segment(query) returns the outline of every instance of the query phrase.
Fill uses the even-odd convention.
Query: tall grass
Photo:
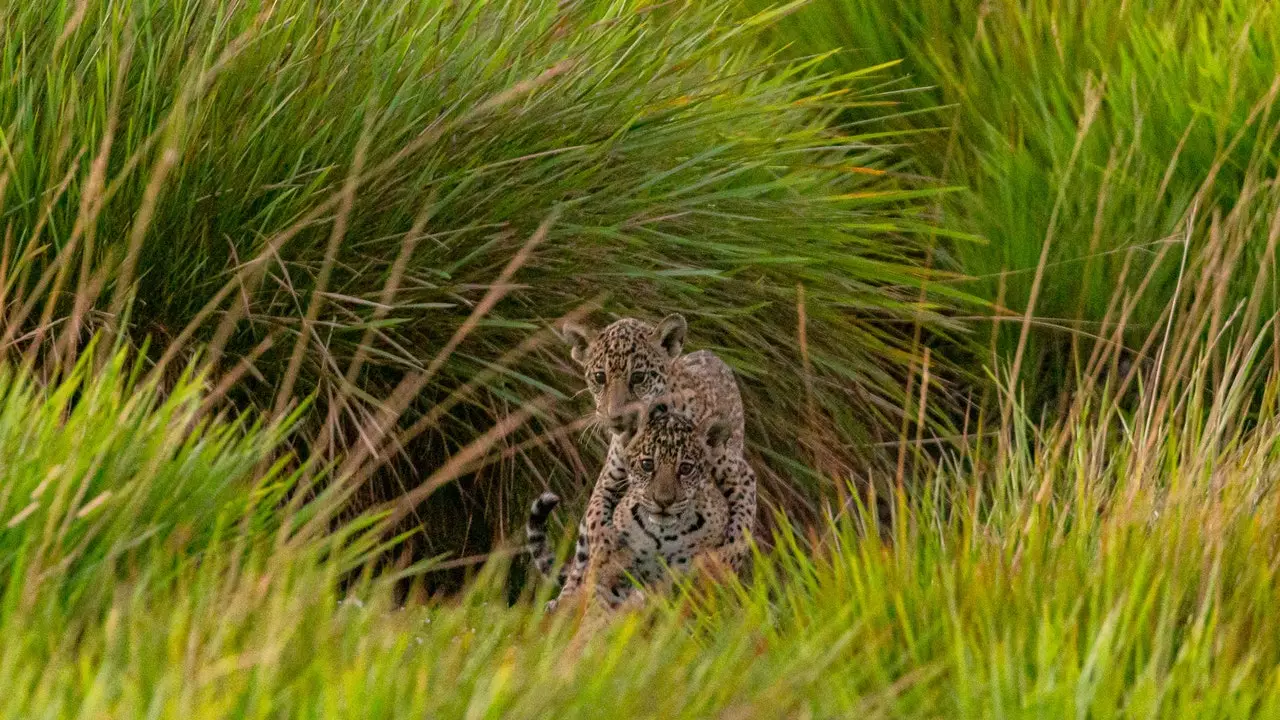
[[[177,368],[199,351],[226,381],[217,393],[241,407],[284,412],[297,398],[313,396],[318,408],[299,437],[311,451],[334,457],[358,448],[369,503],[441,480],[451,458],[469,457],[445,475],[464,481],[453,513],[451,551],[483,551],[541,485],[583,497],[600,442],[572,443],[577,378],[545,327],[567,313],[604,307],[593,319],[683,311],[691,318],[691,345],[718,349],[743,377],[770,499],[797,512],[812,511],[829,483],[807,469],[815,458],[842,475],[874,456],[901,414],[906,377],[919,355],[904,327],[954,332],[945,315],[959,294],[920,302],[928,220],[913,180],[897,175],[877,129],[849,132],[832,126],[833,115],[863,100],[846,89],[880,81],[877,68],[822,79],[759,48],[758,35],[776,14],[736,19],[729,2],[237,2],[66,3],[44,0],[4,5],[0,98],[6,314],[5,349],[70,364],[92,330],[156,339],[153,361]],[[499,442],[473,458],[467,448],[493,430]],[[463,525],[479,533],[478,546],[460,547]],[[810,417],[798,451],[793,418]]]
[[[969,189],[941,204],[947,227],[980,235],[987,242],[956,244],[945,256],[979,280],[974,289],[998,306],[999,352],[1021,372],[1034,398],[1053,400],[1085,367],[1096,337],[1111,341],[1111,328],[1102,325],[1119,285],[1142,297],[1129,315],[1125,341],[1135,353],[1152,328],[1164,323],[1182,269],[1183,240],[1190,265],[1207,257],[1224,218],[1274,213],[1271,189],[1277,170],[1275,141],[1280,129],[1275,68],[1280,47],[1280,24],[1272,4],[1047,0],[909,3],[843,0],[815,0],[780,24],[776,35],[801,55],[842,49],[824,61],[830,71],[901,59],[899,81],[881,88],[884,99],[902,111],[890,122],[915,131],[909,155],[922,171]],[[1216,291],[1228,307],[1253,291],[1251,271],[1225,276]],[[1273,262],[1264,219],[1239,260],[1247,267]],[[1195,208],[1196,227],[1186,239],[1180,228]],[[1275,308],[1274,287],[1263,288],[1265,308]]]
[[[209,405],[196,380],[180,380],[162,400],[152,384],[134,385],[122,355],[98,373],[87,359],[64,385],[38,388],[25,370],[10,371],[0,397],[0,455],[19,478],[3,507],[1,540],[22,566],[1,584],[0,717],[348,717],[597,717],[605,713],[642,717],[1036,717],[1132,715],[1155,717],[1266,717],[1280,709],[1280,650],[1274,621],[1280,506],[1275,458],[1280,450],[1280,373],[1253,305],[1221,306],[1210,303],[1219,273],[1183,273],[1173,320],[1148,334],[1154,363],[1108,373],[1120,351],[1107,345],[1061,417],[1039,421],[1010,389],[993,418],[979,408],[938,464],[890,499],[894,523],[882,530],[874,506],[856,495],[824,525],[802,529],[783,520],[747,583],[689,589],[636,615],[598,625],[567,615],[544,617],[530,591],[509,605],[498,558],[457,598],[399,605],[394,581],[422,570],[343,581],[376,550],[371,517],[334,536],[304,532],[324,504],[280,512],[301,473],[253,475],[279,455],[279,432],[200,419]],[[1252,228],[1226,224],[1207,256],[1233,271]],[[26,498],[56,500],[26,511]],[[1265,287],[1268,272],[1247,279]]]
[[[582,630],[573,616],[544,617],[528,596],[508,607],[502,587],[503,562],[492,562],[465,594],[452,600],[396,606],[388,578],[364,580],[340,592],[339,578],[362,555],[342,552],[322,535],[289,539],[259,502],[277,483],[267,480],[255,494],[203,492],[228,470],[245,484],[269,437],[237,433],[216,423],[185,441],[190,414],[167,414],[168,403],[199,408],[189,384],[159,407],[127,402],[116,369],[80,384],[83,401],[67,408],[59,388],[0,394],[0,417],[46,428],[71,411],[64,435],[104,440],[91,443],[54,443],[39,460],[52,497],[66,497],[84,481],[73,468],[137,457],[147,470],[99,488],[150,500],[144,503],[65,504],[46,516],[77,531],[104,517],[115,530],[89,535],[69,562],[47,564],[33,586],[10,577],[1,585],[0,716],[7,717],[524,717],[1061,717],[1065,716],[1266,717],[1280,709],[1275,538],[1280,535],[1275,408],[1280,386],[1255,337],[1220,349],[1224,364],[1215,370],[1206,334],[1185,323],[1158,334],[1166,363],[1146,373],[1132,403],[1120,404],[1105,377],[1058,421],[1036,425],[1017,401],[991,423],[996,439],[955,446],[915,493],[896,495],[890,537],[875,531],[878,515],[855,502],[825,526],[806,533],[782,522],[772,550],[758,557],[750,583],[687,591],[640,614]],[[51,524],[16,519],[8,502],[0,542],[11,548],[37,548]],[[21,458],[26,448],[24,424],[0,432],[0,458]],[[167,524],[149,511],[176,506],[200,509]],[[129,434],[101,431],[123,415]],[[1185,374],[1171,371],[1186,356],[1197,359]],[[171,484],[186,473],[199,482]]]
[[[1280,633],[1276,633],[1280,371],[1271,265],[1280,233],[1265,102],[1254,116],[1221,118],[1241,142],[1203,145],[1199,119],[1162,160],[1144,153],[1164,132],[1119,121],[1115,78],[1129,79],[1137,108],[1163,107],[1129,63],[1154,71],[1175,60],[1134,53],[1138,37],[1218,37],[1243,9],[1170,6],[1199,16],[1105,27],[1069,5],[987,5],[973,43],[999,47],[984,62],[1062,63],[1114,60],[1057,132],[1028,121],[992,139],[999,113],[1039,108],[1017,85],[956,127],[936,173],[973,172],[978,195],[1046,182],[1025,204],[1049,210],[1030,264],[989,288],[1020,319],[992,373],[997,403],[972,403],[954,437],[929,437],[920,419],[954,412],[936,386],[938,338],[952,327],[932,311],[959,299],[952,283],[915,263],[975,262],[922,219],[939,207],[956,238],[982,228],[980,211],[920,187],[896,148],[863,126],[838,127],[893,96],[893,84],[845,93],[861,76],[814,76],[768,57],[728,5],[320,4],[175,3],[5,5],[3,219],[4,358],[0,382],[0,717],[1057,717],[1062,716],[1267,717],[1280,711]],[[855,444],[912,430],[938,462],[868,470],[888,498],[845,493],[825,521],[806,526],[779,515],[747,582],[694,589],[602,626],[541,614],[532,589],[508,603],[503,552],[457,597],[402,604],[401,579],[424,587],[427,563],[371,572],[416,503],[465,475],[497,519],[527,487],[487,488],[497,477],[561,483],[589,469],[560,426],[570,412],[541,326],[622,279],[607,307],[699,310],[693,336],[725,353],[748,380],[752,441],[773,469],[772,499],[794,511],[812,503],[815,476],[846,474]],[[1066,324],[1073,391],[1048,415],[1020,378],[1052,367],[1044,338],[1024,329]],[[334,522],[338,503],[397,453],[413,487],[401,500]],[[1055,140],[1040,172],[994,181],[1035,139],[997,151],[1010,136]],[[1056,270],[1084,264],[1107,293],[1080,284],[1061,324],[1045,312],[1066,293]],[[927,150],[919,114],[876,119]],[[968,18],[920,6],[892,11],[963,28]],[[1072,257],[1086,214],[1098,246]],[[1031,49],[1043,19],[1052,52]],[[875,499],[886,499],[893,524],[881,528]],[[1113,232],[1139,238],[1107,255]],[[818,5],[872,13],[881,5]],[[452,523],[438,505],[419,516]]]

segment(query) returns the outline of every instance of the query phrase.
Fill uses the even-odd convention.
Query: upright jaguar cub
[[[747,536],[753,531],[756,505],[755,478],[743,458],[743,407],[733,372],[714,354],[704,351],[681,355],[687,325],[681,315],[670,315],[655,326],[630,318],[616,321],[597,334],[576,326],[566,326],[562,333],[571,347],[571,357],[582,366],[596,406],[596,415],[612,433],[607,456],[579,527],[574,556],[566,572],[562,568],[562,594],[574,592],[582,581],[594,540],[611,529],[615,508],[627,490],[628,473],[619,432],[624,430],[634,410],[662,400],[673,413],[683,415],[698,426],[720,418],[730,430],[724,447],[725,457],[737,459],[732,465],[736,470],[716,479],[728,505],[728,520],[721,538],[723,560],[738,571],[747,558]],[[545,540],[545,520],[558,498],[546,493],[532,507],[528,529],[529,546],[539,570],[549,574],[552,558]]]
[[[690,569],[698,558],[717,556],[724,548],[724,535],[729,522],[729,503],[716,481],[743,470],[726,449],[732,430],[727,420],[712,418],[700,427],[686,416],[671,413],[665,403],[659,402],[620,434],[628,475],[627,489],[615,509],[611,531],[596,536],[586,574],[595,599],[611,609],[619,606],[633,593],[632,579],[646,587],[669,582],[668,570],[678,572]]]

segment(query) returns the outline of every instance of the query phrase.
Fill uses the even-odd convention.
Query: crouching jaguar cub
[[[730,518],[729,503],[716,481],[732,472],[744,472],[728,447],[733,427],[718,417],[699,425],[687,416],[673,413],[666,403],[658,403],[620,433],[627,472],[627,489],[615,508],[612,526],[595,536],[584,585],[576,591],[593,593],[589,600],[614,610],[637,593],[633,581],[644,587],[663,587],[671,582],[671,574],[689,570],[698,562],[723,563],[724,537]]]
[[[583,368],[588,387],[595,401],[595,415],[612,433],[605,463],[594,486],[579,528],[574,556],[558,579],[565,595],[574,593],[582,581],[596,536],[610,532],[617,505],[628,490],[628,472],[619,435],[638,409],[660,401],[700,426],[718,418],[726,424],[725,457],[732,460],[727,471],[715,480],[728,505],[729,518],[721,538],[721,559],[736,571],[742,569],[748,556],[747,536],[753,531],[756,508],[756,488],[754,475],[743,459],[743,406],[732,370],[711,352],[702,351],[681,355],[687,326],[682,315],[670,315],[655,326],[629,317],[616,321],[597,333],[571,324],[563,329],[563,336],[571,346],[571,356]],[[527,528],[529,550],[539,571],[549,575],[555,557],[546,542],[545,521],[559,499],[547,492],[534,503]]]

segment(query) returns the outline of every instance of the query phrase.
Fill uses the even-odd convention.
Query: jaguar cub
[[[610,530],[617,505],[627,490],[628,473],[619,436],[637,409],[660,400],[698,425],[717,419],[724,421],[730,430],[724,447],[733,469],[716,479],[729,507],[729,519],[722,538],[724,560],[735,569],[741,569],[747,557],[746,537],[754,530],[756,491],[754,475],[743,459],[743,407],[733,371],[711,352],[701,351],[681,356],[687,325],[682,315],[669,315],[655,326],[632,318],[620,319],[597,333],[571,324],[563,329],[563,336],[571,346],[571,357],[583,367],[589,389],[595,401],[595,415],[612,433],[605,462],[592,491],[587,510],[579,526],[574,555],[567,567],[561,569],[559,580],[565,594],[574,592],[583,579],[595,537]],[[539,570],[549,575],[553,559],[545,534],[546,517],[559,499],[549,493],[542,496],[532,507],[527,530],[529,549]]]
[[[671,580],[669,573],[689,570],[699,558],[718,562],[730,516],[729,502],[719,488],[716,480],[736,468],[727,446],[733,430],[728,422],[717,418],[697,426],[689,417],[672,412],[666,403],[656,403],[643,418],[638,418],[620,434],[628,476],[627,489],[615,508],[612,529],[599,535],[586,572],[594,592],[594,600],[611,609],[623,604],[635,590],[632,580],[644,587],[662,586]]]

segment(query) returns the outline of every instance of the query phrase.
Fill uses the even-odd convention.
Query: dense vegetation
[[[946,196],[940,208],[947,228],[983,237],[986,242],[951,244],[949,261],[977,280],[964,286],[998,306],[1001,356],[1017,366],[1031,394],[1052,401],[1085,367],[1096,338],[1126,346],[1127,361],[1149,362],[1151,349],[1142,347],[1151,330],[1188,308],[1173,302],[1180,279],[1206,272],[1222,277],[1207,302],[1227,309],[1252,296],[1255,269],[1273,263],[1280,118],[1276,65],[1280,55],[1280,9],[1269,3],[1180,0],[1003,0],[908,3],[844,0],[815,0],[777,26],[775,36],[799,56],[843,48],[823,61],[831,73],[901,59],[899,82],[881,89],[900,112],[889,122],[912,137],[911,163],[921,172],[966,190]],[[1254,329],[1269,324],[1277,303],[1269,288],[1250,321]],[[1221,243],[1224,233],[1240,242]]]
[[[1049,717],[1123,714],[1162,717],[1259,717],[1280,706],[1280,646],[1272,622],[1277,596],[1275,544],[1280,522],[1276,464],[1280,427],[1273,419],[1251,429],[1243,411],[1258,357],[1239,351],[1222,386],[1206,363],[1170,393],[1144,393],[1131,416],[1110,402],[1082,403],[1059,423],[1037,429],[1018,406],[995,427],[1004,441],[942,463],[922,492],[897,500],[891,544],[870,528],[877,516],[857,506],[809,539],[785,531],[747,585],[689,592],[645,617],[629,616],[576,644],[572,617],[545,618],[527,598],[508,608],[496,562],[461,597],[448,602],[396,607],[386,575],[338,591],[338,578],[376,550],[373,530],[354,528],[340,539],[306,530],[331,501],[321,498],[284,516],[273,511],[298,476],[252,474],[281,436],[200,421],[201,395],[185,380],[162,402],[151,386],[131,384],[120,361],[103,374],[38,391],[24,375],[4,379],[0,455],[8,471],[0,545],[9,569],[1,594],[0,717],[114,717],[600,717],[606,708],[633,717]],[[1272,378],[1266,385],[1272,414],[1280,389]]]
[[[1271,6],[1240,2],[1008,0],[979,3],[826,0],[789,4],[710,2],[266,2],[40,0],[0,5],[0,292],[0,633],[0,717],[601,717],[852,717],[1263,717],[1280,708],[1280,645],[1275,627],[1280,383],[1274,262],[1280,214],[1275,184],[1280,17]],[[549,329],[560,318],[688,315],[692,348],[713,347],[741,374],[768,529],[747,582],[694,589],[585,635],[572,617],[543,618],[533,585],[513,580],[511,523],[546,486],[582,503],[602,447],[584,421],[579,381]]]
[[[5,12],[0,98],[9,156],[1,216],[9,225],[14,289],[25,302],[8,319],[21,345],[62,355],[46,327],[70,316],[56,340],[74,346],[90,328],[124,326],[135,345],[150,336],[157,350],[185,356],[205,347],[208,363],[227,372],[252,362],[227,392],[236,405],[278,412],[296,397],[314,396],[317,406],[298,442],[335,456],[358,440],[373,448],[365,503],[398,497],[518,411],[531,416],[514,422],[472,462],[459,469],[464,507],[426,506],[411,526],[428,526],[428,550],[486,551],[541,485],[575,498],[594,477],[601,442],[576,444],[562,431],[587,409],[568,399],[581,385],[547,327],[572,311],[601,323],[618,314],[688,313],[694,345],[721,349],[746,382],[760,463],[776,500],[811,516],[826,480],[804,469],[817,458],[842,472],[875,457],[872,444],[895,437],[914,354],[910,327],[947,333],[946,306],[918,302],[930,230],[914,184],[887,173],[898,161],[875,131],[842,131],[831,118],[860,97],[841,94],[879,80],[874,68],[828,78],[768,54],[759,35],[769,16],[732,22],[727,1],[648,7],[646,3],[247,2],[229,5],[193,1],[12,3]],[[808,414],[804,452],[796,454],[793,418]],[[796,340],[801,311],[809,330],[803,351]]]

